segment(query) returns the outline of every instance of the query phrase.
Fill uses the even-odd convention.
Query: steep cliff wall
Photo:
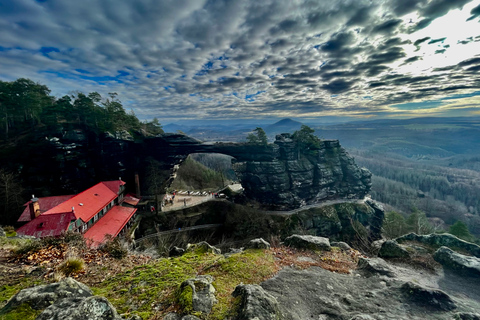
[[[271,151],[272,155],[271,160],[259,161],[236,159],[233,167],[246,191],[248,197],[277,209],[293,208],[318,202],[328,199],[346,199],[363,198],[369,191],[371,187],[371,174],[367,169],[358,167],[351,156],[342,148],[337,140],[322,140],[318,151],[315,155],[302,153],[297,147],[289,134],[278,135]]]

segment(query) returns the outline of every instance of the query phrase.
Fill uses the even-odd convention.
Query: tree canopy
[[[247,135],[246,139],[248,144],[260,145],[265,146],[268,144],[268,140],[267,136],[265,132],[261,127],[257,127],[257,128],[253,130],[253,132]]]
[[[301,128],[293,133],[293,139],[297,144],[297,148],[303,153],[311,155],[315,155],[318,154],[318,150],[320,147],[320,139],[314,135],[315,130],[306,125],[302,125]]]
[[[133,112],[127,112],[118,98],[116,93],[109,93],[107,98],[102,97],[97,91],[86,94],[79,92],[58,98],[51,96],[49,87],[27,79],[21,78],[14,81],[8,82],[0,81],[0,138],[7,140],[25,130],[43,125],[52,128],[65,124],[75,124],[99,132],[126,130],[143,130],[146,134],[156,135],[163,132],[159,122],[156,118],[149,122],[142,123]]]

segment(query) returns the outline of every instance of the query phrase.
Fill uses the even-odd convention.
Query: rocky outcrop
[[[233,156],[233,167],[243,187],[248,198],[256,200],[269,207],[276,209],[296,208],[306,204],[316,203],[328,199],[349,198],[347,199],[363,198],[371,188],[371,174],[367,169],[359,168],[355,163],[353,158],[342,148],[337,140],[321,140],[319,150],[314,154],[303,154],[289,133],[278,135],[275,142],[266,146],[261,146],[242,143],[226,143],[204,144],[187,136],[178,134],[164,134],[155,138],[146,139],[143,144],[141,153],[152,156],[157,160],[168,165],[172,168],[192,153],[219,153]]]
[[[451,299],[449,295],[444,292],[440,290],[428,288],[423,287],[418,285],[411,282],[408,282],[401,286],[401,291],[408,301],[412,302],[419,305],[430,309],[434,309],[446,311],[450,311],[456,309],[457,307],[453,300]]]
[[[205,314],[209,314],[214,304],[218,302],[215,296],[215,289],[212,284],[213,280],[213,277],[208,275],[200,275],[195,278],[186,280],[180,285],[178,293],[178,300],[184,311],[188,313],[191,312],[200,312]]]
[[[480,246],[460,239],[453,235],[449,234],[436,234],[422,235],[418,235],[414,233],[411,233],[395,239],[399,244],[406,241],[415,241],[437,247],[445,246],[451,248],[455,248],[463,250],[467,252],[473,256],[480,258]]]
[[[299,207],[303,205],[315,203],[328,199],[348,198],[346,199],[363,198],[371,188],[371,174],[368,170],[359,168],[355,163],[353,158],[342,148],[337,140],[322,140],[317,154],[301,154],[290,134],[277,135],[276,140],[271,150],[272,154],[271,159],[260,161],[255,161],[236,158],[233,167],[243,186],[248,197],[256,200],[273,208],[282,209]]]
[[[406,258],[410,257],[410,253],[404,247],[400,245],[394,240],[388,240],[383,243],[378,254],[379,257],[384,258]]]
[[[359,236],[365,236],[370,241],[381,239],[381,227],[384,216],[384,212],[382,208],[377,205],[372,201],[367,201],[364,203],[350,203],[346,202],[302,210],[298,212],[297,217],[301,226],[301,229],[317,236],[326,237],[333,239],[342,239],[348,241],[354,240]]]
[[[294,235],[287,237],[284,241],[285,245],[301,249],[320,250],[326,251],[330,251],[331,249],[330,243],[328,238],[314,236],[308,235]]]
[[[238,285],[235,289],[232,295],[239,299],[237,314],[234,320],[278,320],[282,319],[281,313],[280,313],[277,300],[273,296],[268,293],[259,285]]]
[[[456,273],[461,274],[467,276],[476,277],[480,277],[480,259],[475,257],[471,257],[460,254],[446,247],[441,247],[436,251],[434,255],[434,259],[448,269],[454,270]]]

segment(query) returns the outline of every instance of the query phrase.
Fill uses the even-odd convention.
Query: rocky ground
[[[88,264],[84,271],[73,275],[80,282],[88,284],[92,291],[70,278],[55,283],[55,274],[47,270],[56,270],[65,252],[48,247],[16,260],[4,249],[0,267],[1,272],[0,297],[4,308],[0,310],[0,318],[22,315],[21,319],[63,319],[80,320],[87,312],[90,319],[156,319],[179,320],[220,319],[245,320],[297,320],[316,319],[320,320],[399,319],[455,319],[480,320],[480,247],[449,235],[418,236],[413,234],[393,240],[376,242],[371,246],[379,253],[368,257],[351,248],[345,243],[332,243],[326,238],[311,236],[294,235],[284,239],[283,245],[271,248],[262,238],[252,241],[247,249],[225,254],[204,242],[174,252],[176,257],[153,260],[141,255],[131,255],[115,261],[105,253],[85,251],[82,256]],[[15,295],[20,288],[46,283]],[[23,313],[25,303],[33,307]]]

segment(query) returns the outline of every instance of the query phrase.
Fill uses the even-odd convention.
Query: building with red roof
[[[88,235],[97,245],[103,242],[107,233],[115,237],[125,228],[137,210],[134,208],[126,208],[120,206],[124,198],[125,186],[125,182],[118,180],[114,181],[109,181],[101,182],[82,192],[73,196],[67,196],[40,198],[34,198],[25,204],[27,207],[19,220],[24,219],[28,216],[31,220],[17,230],[18,235],[28,235],[37,237],[58,236],[68,231],[80,232]],[[97,223],[101,223],[96,228]]]

